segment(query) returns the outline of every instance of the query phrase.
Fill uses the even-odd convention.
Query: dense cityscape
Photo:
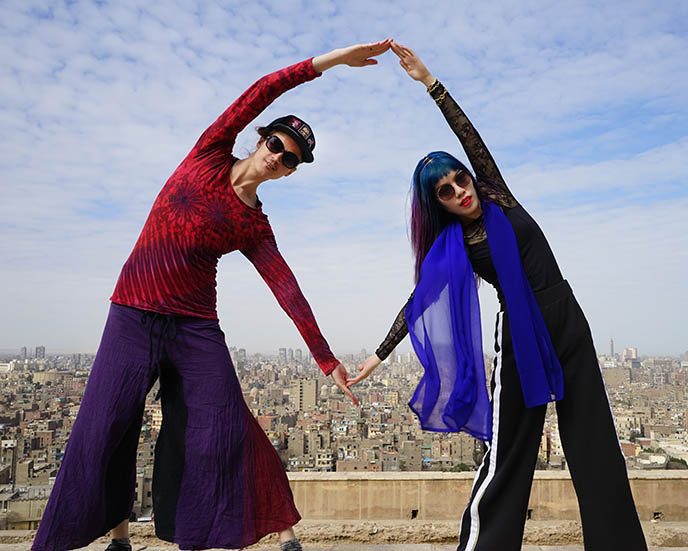
[[[362,404],[356,408],[329,379],[323,375],[307,353],[281,347],[277,356],[254,354],[232,347],[230,351],[243,389],[245,401],[280,456],[286,471],[388,472],[393,471],[475,471],[483,455],[483,444],[464,433],[435,433],[422,431],[415,416],[406,405],[423,372],[413,353],[392,354],[372,376],[352,389]],[[95,356],[91,354],[50,355],[42,345],[32,350],[26,348],[0,359],[0,380],[3,388],[0,403],[1,464],[0,469],[0,529],[34,529],[38,525],[65,450]],[[645,357],[632,347],[615,354],[613,340],[608,353],[599,357],[628,469],[688,469],[688,352],[679,357]],[[152,514],[152,477],[155,442],[163,421],[160,402],[155,400],[155,386],[147,397],[138,448],[135,516],[143,520]],[[539,469],[566,469],[554,407],[549,405],[537,463]],[[368,354],[364,349],[359,353],[339,356],[351,373]]]

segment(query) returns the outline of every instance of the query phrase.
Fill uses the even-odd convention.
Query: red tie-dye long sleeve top
[[[111,299],[115,303],[161,313],[217,319],[216,300],[216,277],[218,260],[223,255],[238,249],[251,261],[272,291],[280,305],[294,322],[321,369],[328,375],[338,363],[321,333],[314,316],[291,271],[279,252],[270,224],[260,205],[253,209],[239,199],[230,183],[230,170],[237,158],[231,153],[237,134],[283,92],[320,75],[313,69],[311,58],[263,77],[242,94],[202,135],[191,151],[171,176],[157,197],[136,245],[123,267]]]

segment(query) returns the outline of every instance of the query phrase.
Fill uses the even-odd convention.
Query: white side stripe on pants
[[[495,367],[495,390],[492,398],[493,406],[493,432],[491,444],[489,450],[490,460],[488,472],[485,478],[478,488],[473,502],[470,507],[471,523],[470,533],[468,542],[466,546],[466,551],[474,551],[480,531],[480,521],[478,508],[481,500],[495,473],[497,465],[497,461],[499,426],[501,384],[502,353],[503,347],[502,336],[503,312],[499,312],[497,324],[497,341],[499,344],[499,351],[496,358]]]

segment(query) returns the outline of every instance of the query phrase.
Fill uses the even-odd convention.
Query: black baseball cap
[[[305,121],[294,115],[287,115],[276,119],[270,123],[267,127],[264,127],[266,131],[277,130],[284,132],[294,139],[301,151],[302,155],[302,162],[309,163],[313,162],[314,158],[312,152],[315,147],[315,138],[311,128]]]

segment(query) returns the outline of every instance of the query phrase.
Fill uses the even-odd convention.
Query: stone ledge
[[[312,481],[384,480],[471,480],[475,477],[476,471],[452,473],[454,472],[402,471],[398,472],[349,472],[345,473],[339,472],[287,472],[289,480],[298,481]],[[688,469],[682,470],[628,470],[628,476],[629,480],[688,480]],[[548,471],[535,471],[534,480],[570,480],[570,471]]]
[[[289,473],[289,479],[298,509],[305,520],[324,521],[332,519],[359,521],[368,519],[415,520],[424,522],[457,520],[469,499],[475,473],[412,472],[358,473]],[[682,471],[630,472],[630,482],[640,519],[646,521],[658,518],[664,521],[688,521],[688,470]],[[569,472],[565,471],[536,471],[529,502],[529,518],[537,521],[558,520],[580,521],[578,502]]]

